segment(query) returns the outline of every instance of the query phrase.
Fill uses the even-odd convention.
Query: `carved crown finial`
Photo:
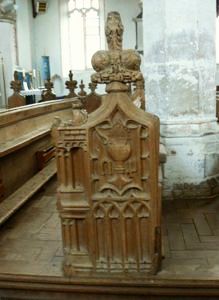
[[[20,96],[20,92],[22,88],[22,83],[19,79],[18,72],[16,71],[14,71],[14,81],[13,79],[10,83],[10,87],[13,91],[13,94],[9,97],[8,98],[8,108],[12,108],[14,107],[21,106],[25,105],[25,99],[21,94]]]
[[[141,59],[139,54],[134,50],[129,49],[124,51],[122,48],[122,37],[124,29],[121,20],[119,12],[113,12],[108,13],[108,15],[105,30],[109,51],[104,51],[102,50],[95,53],[92,58],[92,65],[96,73],[91,76],[92,82],[97,83],[106,83],[108,84],[114,82],[127,83],[131,82],[142,81],[143,79],[142,73],[140,71],[140,67]]]
[[[66,87],[69,91],[69,93],[66,97],[65,95],[65,98],[72,98],[77,97],[77,93],[76,95],[75,90],[77,87],[77,81],[75,80],[73,80],[73,73],[71,69],[69,72],[69,81],[68,79],[65,83]]]
[[[95,93],[96,87],[97,89],[97,84],[92,82],[90,82],[88,86],[89,86],[89,88],[91,91],[91,93]]]
[[[56,96],[52,91],[54,85],[53,84],[53,83],[49,77],[45,82],[44,84],[46,89],[44,90],[43,91],[41,95],[42,99],[42,101],[53,100],[57,99],[56,98]]]
[[[19,80],[18,71],[14,71],[14,78],[15,82],[17,80]]]
[[[86,91],[83,89],[85,89],[85,85],[82,79],[81,82],[79,86],[80,88],[80,92],[77,94],[82,97],[83,97],[87,95]]]
[[[53,86],[53,81],[52,83],[50,79],[47,79],[45,82],[45,88],[49,90],[50,92],[52,90]]]
[[[19,81],[18,71],[14,71],[14,80],[10,82],[10,88],[14,90],[14,93],[20,93],[20,92],[22,88],[22,84],[20,80]]]

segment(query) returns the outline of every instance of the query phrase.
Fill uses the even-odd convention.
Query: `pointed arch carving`
[[[93,56],[92,63],[96,72],[91,78],[94,83],[107,83],[106,90],[108,94],[103,97],[102,105],[86,118],[82,118],[79,105],[73,111],[73,120],[64,124],[60,124],[55,135],[58,149],[59,195],[58,205],[61,219],[67,221],[62,223],[63,233],[63,247],[67,250],[64,263],[65,273],[69,275],[80,275],[85,272],[91,276],[95,276],[100,273],[105,273],[107,277],[112,277],[111,273],[118,274],[124,280],[129,272],[143,277],[147,274],[154,274],[158,269],[161,257],[160,242],[160,189],[158,181],[159,147],[159,122],[158,118],[135,107],[128,95],[128,83],[142,83],[143,79],[140,69],[140,56],[131,50],[122,51],[121,46],[122,31],[117,31],[121,28],[121,20],[119,14],[112,11],[108,16],[108,42],[113,51],[99,51]]]

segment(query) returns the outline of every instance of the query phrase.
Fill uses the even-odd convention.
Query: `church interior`
[[[16,300],[123,299],[219,299],[219,50],[219,0],[155,0],[0,0],[0,300]]]

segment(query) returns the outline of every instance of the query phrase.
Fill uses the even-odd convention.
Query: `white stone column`
[[[0,85],[1,95],[0,100],[1,100],[0,104],[0,108],[6,108],[7,106],[7,99],[12,93],[11,89],[10,88],[10,81],[13,80],[13,71],[16,61],[15,45],[14,36],[14,28],[15,24],[12,23],[12,21],[5,20],[1,20],[1,15],[0,18],[0,34],[1,38],[0,45]]]
[[[213,193],[212,186],[216,179],[209,181],[209,179],[219,176],[219,145],[218,126],[215,116],[216,103],[215,96],[215,71],[216,67],[215,38],[216,4],[214,0],[152,0],[143,2],[144,70],[146,88],[147,110],[159,116],[161,123],[161,138],[166,145],[168,153],[167,163],[165,169],[165,191],[168,196],[187,197],[193,194],[209,195]]]

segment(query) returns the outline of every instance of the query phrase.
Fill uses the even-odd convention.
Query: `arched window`
[[[101,0],[69,0],[68,3],[69,29],[69,39],[70,45],[69,49],[71,69],[75,70],[83,70],[91,68],[91,58],[94,53],[101,48],[101,27],[100,12]]]

